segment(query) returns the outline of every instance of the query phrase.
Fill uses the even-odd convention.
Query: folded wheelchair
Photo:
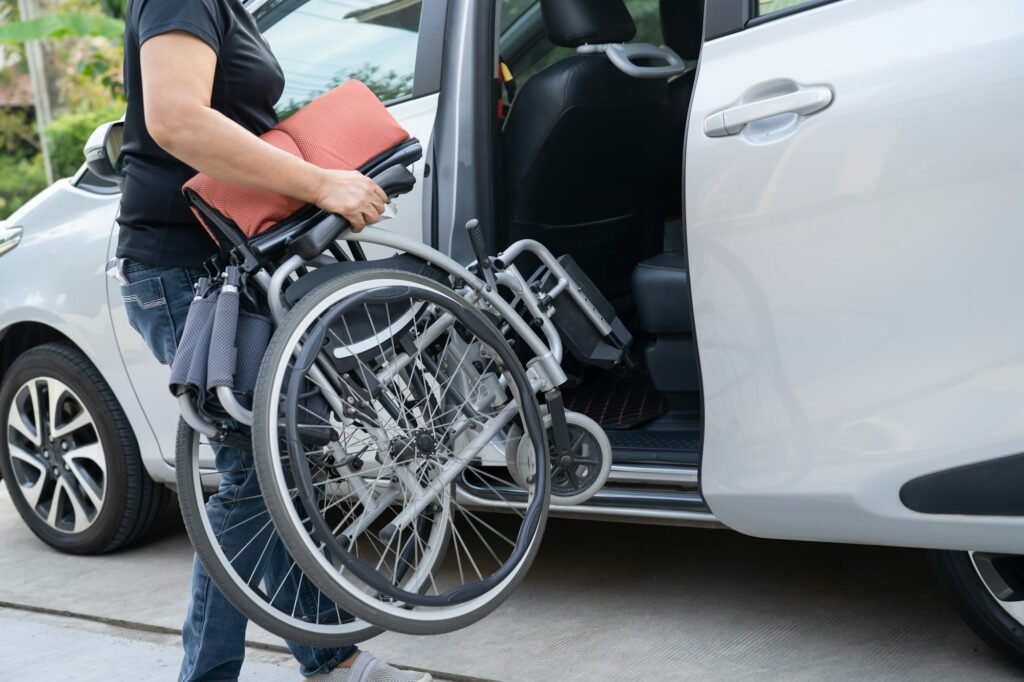
[[[182,413],[177,450],[177,477],[183,515],[198,556],[224,594],[256,624],[289,639],[323,647],[361,641],[384,629],[413,634],[436,634],[467,626],[495,610],[523,578],[539,548],[551,499],[563,504],[583,503],[606,483],[611,465],[609,441],[596,422],[565,410],[558,388],[567,380],[561,364],[566,347],[583,360],[607,366],[623,361],[630,338],[607,303],[571,260],[557,259],[537,241],[517,241],[497,256],[486,255],[481,228],[474,220],[467,227],[477,260],[465,265],[413,239],[372,227],[353,234],[342,217],[200,176],[185,187],[197,215],[221,247],[198,286],[170,377]],[[273,144],[328,167],[357,169],[376,180],[391,199],[411,190],[416,180],[406,167],[421,157],[420,143],[408,137],[364,85],[353,81],[324,96],[264,137]],[[215,533],[203,502],[221,477],[240,474],[221,465],[215,451],[228,447],[252,451],[264,505],[241,499],[220,501],[242,510]],[[291,566],[270,576],[263,565],[282,542]],[[396,251],[396,256],[368,261],[363,248],[368,243]],[[250,529],[243,544],[225,539],[237,528]],[[516,264],[529,261],[541,267],[525,275]]]

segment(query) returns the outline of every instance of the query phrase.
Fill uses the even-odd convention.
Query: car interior
[[[621,365],[610,368],[578,354],[566,362],[572,382],[564,389],[567,407],[597,420],[608,434],[619,471],[694,469],[699,465],[701,418],[699,373],[694,339],[683,230],[683,149],[687,115],[701,43],[704,3],[698,0],[659,0],[657,25],[639,23],[629,10],[646,9],[649,18],[652,2],[613,0],[539,0],[502,28],[500,51],[506,78],[514,76],[513,87],[504,87],[499,147],[499,213],[492,243],[498,248],[524,238],[536,239],[557,255],[568,254],[606,297],[633,338],[632,351]],[[623,475],[591,503],[627,505],[632,497],[673,509],[702,507],[703,502],[683,477],[665,476],[657,484],[637,486],[641,478]],[[611,44],[632,45],[638,42],[664,44],[686,62],[686,70],[667,77],[621,68],[606,54],[588,46]],[[656,68],[657,59],[639,62]]]

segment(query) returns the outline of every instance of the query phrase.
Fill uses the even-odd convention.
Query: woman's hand
[[[343,216],[350,224],[353,231],[360,232],[366,225],[378,222],[388,200],[384,191],[374,181],[355,171],[333,170],[323,170],[321,188],[314,203],[323,210]]]

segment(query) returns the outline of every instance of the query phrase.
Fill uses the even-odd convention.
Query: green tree
[[[55,115],[47,130],[47,146],[56,178],[73,174],[83,162],[82,148],[89,134],[99,124],[119,117],[124,109],[121,75],[123,53],[121,39],[126,0],[36,0],[37,8],[49,13],[31,21],[16,21],[19,17],[17,0],[0,0],[0,89],[25,77],[26,63],[23,46],[30,40],[42,40],[48,95]],[[32,109],[0,110],[0,218],[5,217],[46,186],[46,178]]]
[[[41,155],[37,154],[26,159],[8,156],[0,156],[0,218],[7,216],[25,203],[46,186],[46,178]]]
[[[287,118],[319,96],[348,80],[358,80],[362,82],[380,99],[385,102],[409,95],[412,91],[413,76],[409,74],[400,74],[393,70],[384,72],[379,65],[368,63],[358,69],[341,71],[320,90],[311,91],[304,100],[291,100],[287,103],[278,106],[278,114],[282,120]]]
[[[116,38],[122,36],[124,27],[123,22],[106,16],[87,14],[63,14],[59,15],[48,15],[26,20],[7,23],[0,27],[0,43],[19,45],[35,40],[95,36],[109,38]]]
[[[50,153],[56,177],[67,177],[73,175],[83,163],[83,147],[89,136],[95,129],[104,123],[120,118],[124,112],[122,106],[114,105],[98,110],[81,113],[73,113],[65,114],[54,120],[48,129],[47,141],[50,146]]]

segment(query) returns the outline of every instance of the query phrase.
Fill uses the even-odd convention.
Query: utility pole
[[[39,137],[48,184],[53,184],[54,176],[47,136],[47,130],[52,119],[51,105],[46,78],[46,65],[41,44],[37,41],[31,41],[25,46],[34,97],[34,104]],[[28,20],[40,15],[35,0],[18,0],[19,11],[22,20]]]

